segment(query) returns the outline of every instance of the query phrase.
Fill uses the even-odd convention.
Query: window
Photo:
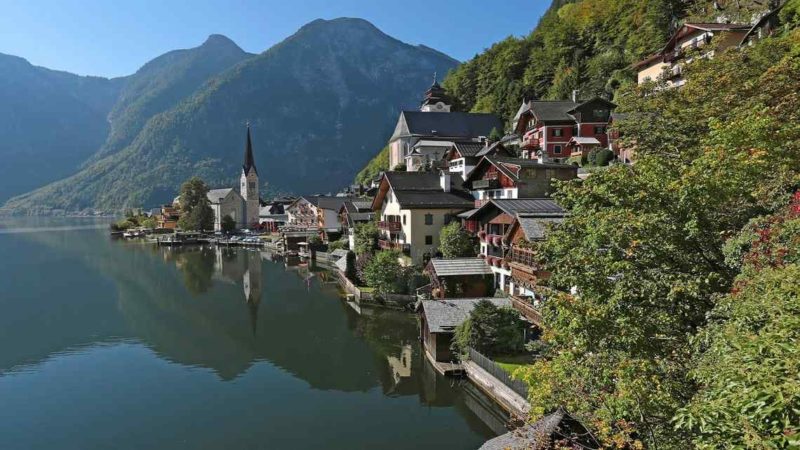
[[[406,215],[403,215],[402,218],[402,222],[404,226],[406,223]]]
[[[563,136],[563,129],[559,128],[557,128],[552,130],[552,136],[555,137],[559,137]]]
[[[250,181],[249,184],[249,189],[255,189],[256,185],[257,184],[253,181]]]
[[[452,219],[452,218],[450,215],[446,214],[444,216],[444,225],[447,225],[451,223]]]
[[[561,154],[562,152],[562,146],[560,145],[555,145],[554,148],[554,153],[557,154]]]
[[[431,235],[426,235],[425,238],[425,245],[433,245],[433,236]]]
[[[597,135],[605,134],[606,130],[606,127],[604,126],[594,126],[594,134]]]
[[[433,223],[433,215],[431,214],[425,214],[425,224],[428,225],[432,225]]]

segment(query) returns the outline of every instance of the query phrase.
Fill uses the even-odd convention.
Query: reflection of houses
[[[382,249],[400,250],[408,253],[414,264],[422,264],[425,259],[434,255],[439,245],[439,235],[442,228],[453,220],[457,214],[472,207],[474,202],[471,196],[459,186],[461,178],[446,171],[441,171],[438,175],[430,172],[386,172],[383,177],[377,194],[372,203],[372,209],[378,213],[381,236],[379,243]]]
[[[399,165],[409,162],[416,171],[427,162],[440,160],[450,145],[457,141],[462,142],[470,141],[480,142],[490,135],[493,129],[503,130],[503,123],[496,115],[458,112],[450,112],[450,103],[443,88],[435,81],[429,89],[419,111],[402,111],[394,132],[389,141],[389,167],[391,171]]]
[[[718,52],[739,45],[748,33],[750,26],[741,24],[721,23],[686,23],[677,30],[662,49],[657,53],[633,65],[633,69],[638,72],[637,79],[639,84],[664,79],[670,87],[678,87],[683,85],[686,81],[683,75],[683,65],[691,62],[695,57],[711,58]]]
[[[469,318],[471,312],[479,301],[487,300],[499,307],[512,307],[511,301],[506,298],[466,298],[454,300],[422,300],[421,319],[421,330],[426,357],[433,362],[450,362],[456,359],[450,348],[456,328]]]
[[[401,347],[400,356],[388,355],[387,360],[395,384],[400,383],[403,379],[411,377],[412,371],[413,351],[411,345],[406,344]]]
[[[431,296],[435,299],[448,299],[469,297],[474,298],[492,295],[493,272],[484,260],[480,258],[455,258],[451,259],[432,259],[426,267],[425,272],[431,280]]]

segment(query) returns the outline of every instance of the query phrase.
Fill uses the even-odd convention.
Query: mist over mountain
[[[256,160],[261,180],[276,190],[306,193],[332,191],[349,182],[354,174],[385,142],[393,128],[400,108],[417,104],[435,72],[445,74],[459,62],[429,47],[408,45],[385,34],[363,19],[314,20],[281,43],[258,55],[248,55],[225,37],[213,36],[197,49],[169,53],[150,62],[125,82],[108,114],[111,123],[108,140],[95,145],[95,152],[81,170],[71,176],[8,201],[7,210],[25,213],[46,213],[55,209],[72,211],[90,208],[113,210],[134,206],[153,206],[171,199],[182,181],[193,175],[200,175],[212,186],[235,185],[239,175],[246,122],[251,122]]]

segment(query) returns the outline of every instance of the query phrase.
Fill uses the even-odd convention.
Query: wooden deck
[[[426,349],[424,352],[427,359],[438,373],[447,376],[459,377],[464,375],[464,367],[461,363],[442,362],[436,361],[430,353]]]

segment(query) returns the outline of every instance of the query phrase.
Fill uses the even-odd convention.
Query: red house
[[[536,158],[540,151],[545,156],[561,162],[570,157],[568,146],[573,137],[598,140],[600,147],[608,147],[607,130],[612,111],[616,108],[615,104],[598,96],[582,102],[570,101],[530,101],[523,104],[515,117],[515,132],[521,136],[521,150],[523,158]]]

